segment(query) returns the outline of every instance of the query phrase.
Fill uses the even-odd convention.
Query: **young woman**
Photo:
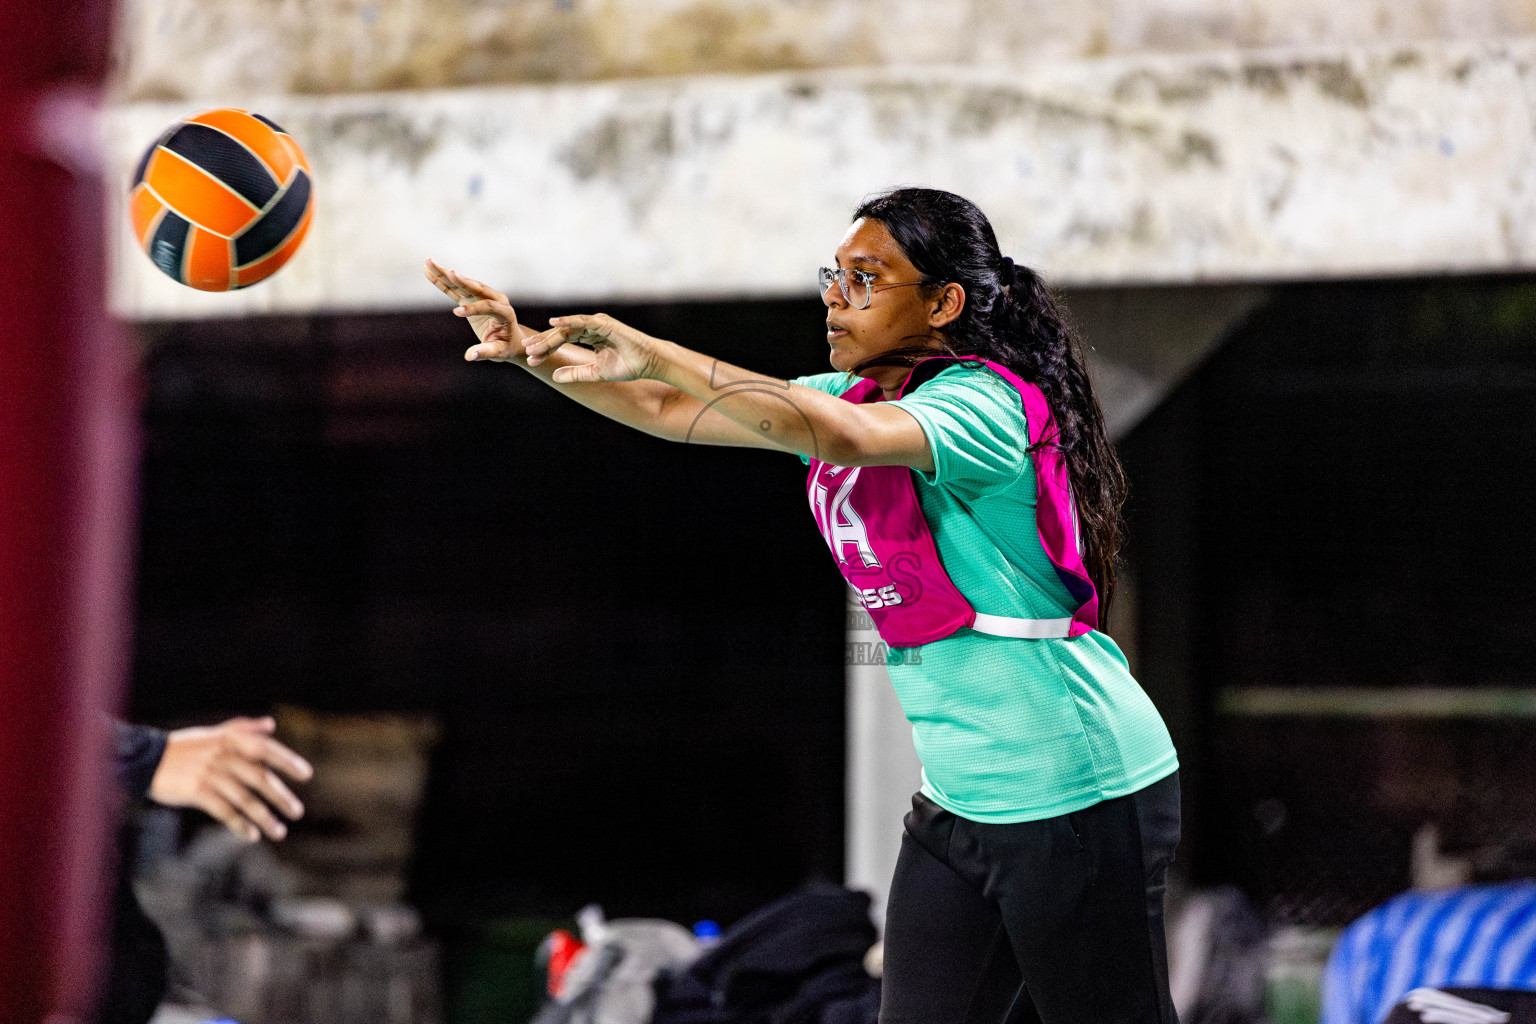
[[[933,189],[898,189],[863,203],[836,252],[836,268],[821,270],[832,371],[783,382],[641,333],[603,314],[559,317],[542,333],[520,326],[505,295],[429,261],[426,275],[458,304],[480,338],[465,358],[517,362],[597,412],[657,436],[696,443],[774,448],[799,454],[810,466],[807,498],[834,559],[893,651],[888,667],[924,767],[922,790],[914,796],[887,908],[881,1020],[887,1024],[999,1021],[1172,1023],[1163,928],[1163,881],[1179,834],[1177,759],[1163,723],[1102,626],[1113,591],[1124,483],[1074,338],[1038,275],[1002,256],[985,215],[963,198]]]

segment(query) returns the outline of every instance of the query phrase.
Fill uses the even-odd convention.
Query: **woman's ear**
[[[956,282],[951,282],[946,284],[934,298],[930,310],[930,327],[941,328],[951,323],[961,315],[966,299],[966,294],[962,285]]]

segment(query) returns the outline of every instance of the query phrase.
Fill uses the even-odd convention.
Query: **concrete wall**
[[[116,91],[122,101],[195,100],[212,96],[350,92],[707,73],[946,64],[1010,69],[1039,62],[1144,53],[1194,53],[1242,48],[1387,45],[1439,40],[1495,39],[1536,32],[1536,5],[1524,0],[1141,0],[126,0],[122,6]]]
[[[440,300],[419,278],[420,260],[430,253],[530,301],[814,294],[813,269],[829,256],[860,196],[893,184],[928,184],[965,193],[990,214],[1007,251],[1063,284],[1098,286],[1520,269],[1536,264],[1536,36],[1506,43],[1437,43],[1363,51],[1295,50],[1099,59],[1016,70],[946,68],[785,73],[581,85],[271,98],[255,105],[291,129],[313,158],[319,203],[314,231],[293,264],[270,282],[236,295],[205,295],[174,285],[134,251],[120,215],[116,307],[133,317],[235,315],[259,310],[428,307]],[[122,106],[110,118],[110,158],[121,190],[143,146],[193,105],[181,102]]]

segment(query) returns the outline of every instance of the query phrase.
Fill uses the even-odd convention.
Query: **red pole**
[[[105,713],[115,706],[126,670],[129,556],[136,503],[131,486],[136,447],[124,341],[104,311],[104,235],[91,115],[104,75],[112,17],[111,0],[76,0],[68,4],[0,0],[0,1021],[62,1023],[87,1018],[94,993],[105,878],[103,870],[107,816]]]

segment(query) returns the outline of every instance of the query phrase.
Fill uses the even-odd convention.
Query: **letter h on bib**
[[[819,529],[838,561],[845,561],[851,556],[845,546],[852,545],[863,568],[881,568],[870,542],[864,522],[850,504],[849,498],[861,472],[861,468],[850,469],[823,464],[827,468],[822,478],[815,483],[811,495],[812,507]]]

